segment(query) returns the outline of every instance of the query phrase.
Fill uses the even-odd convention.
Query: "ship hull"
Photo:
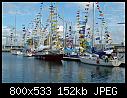
[[[61,61],[63,58],[63,54],[46,54],[44,55],[35,55],[34,54],[35,58],[43,60],[56,61]]]
[[[98,64],[97,61],[97,60],[90,58],[84,57],[80,57],[80,61],[83,63],[92,65],[103,66],[113,67],[117,67],[122,63],[116,59],[117,60],[113,60],[108,62],[104,62],[104,61],[100,59]]]
[[[69,56],[65,55],[63,58],[63,60],[74,61],[80,61],[80,60],[79,56],[75,55],[71,55]]]

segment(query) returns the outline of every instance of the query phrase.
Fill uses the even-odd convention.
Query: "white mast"
[[[16,47],[16,41],[17,43],[16,38],[16,13],[15,15],[15,37],[14,44]]]
[[[92,47],[94,47],[94,13],[95,15],[94,10],[95,12],[94,5],[94,1],[93,4],[93,28],[92,41]]]

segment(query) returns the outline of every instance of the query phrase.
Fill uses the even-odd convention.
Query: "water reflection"
[[[109,67],[99,66],[89,65],[81,63],[78,65],[82,65],[80,66],[85,67],[81,69],[88,69],[86,70],[87,76],[89,73],[90,77],[86,76],[84,79],[87,77],[87,84],[88,82],[93,83],[125,83],[125,68],[119,67]],[[83,81],[83,78],[82,79]]]
[[[125,68],[115,67],[114,68],[110,67],[106,67],[87,65],[79,62],[71,61],[54,62],[50,62],[41,60],[39,60],[32,58],[12,55],[9,53],[2,53],[2,82],[5,83],[124,83],[125,81]]]

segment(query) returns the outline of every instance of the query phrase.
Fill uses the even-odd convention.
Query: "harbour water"
[[[84,64],[80,62],[71,61],[53,62],[46,61],[42,60],[35,59],[34,57],[24,57],[20,55],[12,55],[11,53],[7,52],[2,52],[2,83],[125,83],[125,67],[101,67],[90,65]]]

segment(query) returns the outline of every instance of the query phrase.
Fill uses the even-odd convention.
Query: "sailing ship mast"
[[[93,3],[93,27],[92,40],[92,49],[94,46],[94,19],[95,13],[94,2]]]
[[[15,16],[15,35],[14,44],[16,47],[16,41],[17,43],[16,38],[16,14]]]
[[[78,33],[80,37],[79,30],[80,32],[80,11],[77,11],[77,16],[76,14],[77,20],[77,35]],[[79,56],[80,54],[80,39],[79,41]]]
[[[51,26],[49,34],[49,41],[50,49],[52,49],[52,44],[51,46],[52,39],[53,29],[52,31],[53,27],[52,24],[53,26],[52,17],[54,13],[53,9],[53,5],[51,1],[50,10],[50,26]]]
[[[52,2],[51,1],[50,10],[50,27],[51,25],[49,36],[49,41],[50,49],[52,50],[56,49],[54,50],[59,50],[61,46],[60,39],[59,41],[60,38],[59,32],[60,33],[58,30],[58,21],[57,17],[58,19],[57,15],[58,17],[57,10],[57,6],[53,6]]]

